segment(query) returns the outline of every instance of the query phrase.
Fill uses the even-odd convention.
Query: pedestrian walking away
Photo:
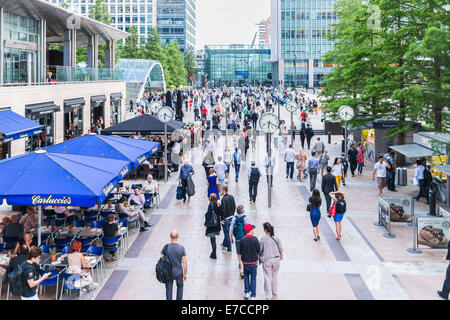
[[[222,213],[221,203],[218,199],[216,194],[212,193],[210,196],[210,202],[207,211],[205,215],[205,222],[204,224],[206,232],[206,237],[209,237],[210,239],[212,250],[210,257],[212,259],[217,259],[216,250],[216,236],[220,235],[221,225],[220,221],[222,220],[223,212]]]
[[[331,200],[330,193],[338,190],[337,183],[335,176],[331,174],[332,169],[329,165],[327,168],[327,174],[323,176],[321,188],[325,198],[328,217],[331,217],[329,213],[329,211],[331,204]]]
[[[320,158],[320,157],[325,149],[325,144],[320,139],[320,137],[317,137],[317,140],[314,145],[312,149],[312,151],[315,151],[318,158]]]
[[[187,185],[187,181],[190,174],[191,176],[195,173],[191,165],[190,166],[187,160],[186,161],[185,159],[184,164],[181,168],[179,178],[179,183],[181,184],[182,188],[182,194],[183,202],[186,202]],[[189,198],[190,200],[190,196],[188,196]]]
[[[318,172],[320,168],[319,166],[319,162],[315,155],[316,155],[315,152],[312,152],[312,156],[308,161],[308,168],[310,179],[310,190],[311,192],[315,189],[317,176]]]
[[[319,190],[315,189],[312,193],[312,195],[309,199],[309,203],[307,207],[307,210],[310,214],[310,219],[313,227],[314,241],[316,241],[320,240],[320,229],[319,222],[321,217],[320,208],[322,202],[321,199]]]
[[[350,149],[348,150],[347,155],[348,161],[350,164],[350,168],[352,176],[353,177],[355,176],[355,172],[357,168],[357,162],[358,152],[355,148],[355,144],[352,144]]]
[[[449,260],[449,264],[446,271],[446,278],[445,278],[442,291],[437,291],[437,294],[442,298],[447,300],[449,299],[450,287],[450,240],[448,243],[448,250],[446,260]]]
[[[238,182],[240,169],[241,164],[241,160],[242,154],[237,147],[236,149],[235,147],[235,151],[233,154],[233,166],[235,170],[235,181]]]
[[[236,250],[238,261],[238,265],[241,279],[244,277],[243,269],[241,257],[241,249],[240,242],[245,235],[244,225],[251,223],[247,217],[246,217],[243,205],[238,205],[236,211],[237,215],[232,218],[230,226],[230,235],[231,243],[235,243]]]
[[[184,246],[178,244],[179,233],[175,230],[170,233],[171,242],[163,247],[160,258],[165,256],[169,259],[171,267],[171,280],[165,284],[166,290],[166,300],[173,300],[173,281],[175,281],[177,288],[176,299],[181,301],[183,297],[183,293],[184,283],[187,278],[187,261],[186,254]]]
[[[322,153],[319,157],[319,164],[321,173],[321,177],[323,177],[324,173],[328,166],[328,162],[330,159],[330,155],[329,157],[328,150],[326,149],[324,149],[323,154]]]
[[[221,219],[222,228],[224,233],[224,239],[222,243],[223,250],[227,249],[228,253],[232,253],[232,248],[230,236],[230,228],[231,222],[236,210],[236,206],[234,198],[232,195],[228,194],[228,186],[223,186],[223,195],[220,200],[222,212],[223,213]]]
[[[312,128],[310,122],[309,124],[308,122],[307,127],[305,130],[305,134],[307,142],[308,150],[310,149],[310,145],[312,137],[314,136],[314,132]]]
[[[241,257],[244,269],[244,299],[255,300],[256,294],[256,287],[257,269],[260,252],[260,244],[258,239],[254,235],[254,231],[255,225],[247,224],[243,227],[246,234],[241,240]]]
[[[249,186],[249,192],[250,202],[256,203],[257,190],[259,181],[259,178],[263,175],[258,167],[256,167],[255,161],[251,161],[251,167],[248,172]]]
[[[425,198],[427,202],[428,205],[429,203],[429,198],[428,185],[427,181],[428,182],[425,178],[425,174],[426,170],[422,160],[416,160],[416,164],[417,166],[414,177],[415,183],[419,185],[419,194],[415,197],[416,201],[419,201],[421,197]]]
[[[207,178],[208,193],[207,196],[209,200],[211,194],[216,194],[217,197],[219,197],[218,186],[218,179],[215,172],[214,168],[210,168],[209,171],[209,175]]]
[[[288,177],[292,180],[293,179],[294,169],[294,164],[296,153],[297,152],[293,149],[293,145],[291,144],[290,144],[288,149],[285,151],[285,155],[284,159],[286,163],[286,180]]]
[[[336,238],[337,240],[341,240],[342,234],[342,227],[341,225],[344,214],[346,212],[346,208],[345,193],[342,191],[335,191],[337,192],[332,192],[328,195],[332,198],[333,202],[334,209],[330,211],[334,211],[334,215],[333,218],[335,222],[336,228]]]
[[[263,229],[265,234],[260,241],[261,252],[260,257],[260,262],[262,266],[264,274],[264,290],[266,299],[268,300],[272,299],[273,296],[278,294],[278,273],[280,265],[280,261],[283,260],[283,250],[281,242],[279,238],[275,236],[274,231],[274,227],[268,222],[263,223]]]

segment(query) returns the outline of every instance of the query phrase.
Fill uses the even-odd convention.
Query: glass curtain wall
[[[32,136],[27,138],[26,147],[26,152],[30,152],[40,148],[46,147],[54,144],[54,132],[55,114],[52,110],[51,112],[39,113],[27,112],[27,118],[34,120],[45,127],[42,131],[41,134]]]

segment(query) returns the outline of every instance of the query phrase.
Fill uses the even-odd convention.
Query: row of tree
[[[435,131],[449,132],[449,115],[444,109],[450,100],[449,87],[449,54],[450,50],[449,17],[446,7],[448,0],[340,0],[334,6],[339,19],[330,38],[336,41],[334,48],[326,54],[325,62],[335,64],[333,70],[326,78],[326,84],[321,95],[326,98],[326,112],[335,116],[340,106],[349,105],[353,107],[356,115],[351,124],[358,125],[377,119],[398,119],[399,125],[390,133],[390,137],[398,135],[400,145],[405,143],[406,132],[411,129],[411,122],[419,121]]]
[[[164,68],[166,83],[168,88],[174,89],[187,84],[190,75],[195,75],[195,57],[193,48],[189,47],[185,49],[184,54],[180,51],[178,42],[171,42],[164,46],[162,45],[160,36],[156,28],[153,28],[145,41],[141,42],[139,38],[136,26],[130,26],[130,36],[117,46],[116,53],[116,59],[125,58],[156,60],[160,61]],[[110,25],[112,20],[104,0],[96,0],[92,8],[89,13],[89,18]],[[77,62],[87,62],[87,48],[77,48]],[[105,52],[106,48],[105,45],[100,45],[98,50],[99,60],[99,66],[104,68]],[[61,6],[68,8],[68,4],[64,1]]]

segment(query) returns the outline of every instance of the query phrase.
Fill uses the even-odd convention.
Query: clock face
[[[349,121],[350,120],[354,117],[354,109],[349,106],[343,105],[345,106],[341,106],[338,111],[339,117],[343,120]]]
[[[222,98],[221,102],[222,106],[226,109],[229,109],[230,108],[232,103],[231,104],[231,100],[227,97],[223,98]]]
[[[292,113],[298,110],[299,107],[297,103],[296,102],[291,100],[292,101],[290,101],[286,104],[286,108],[288,111]]]
[[[266,133],[275,133],[276,131],[279,127],[279,119],[275,114],[271,113],[263,113],[261,117],[259,123],[262,130]]]
[[[164,123],[167,123],[173,119],[174,113],[173,109],[169,107],[163,107],[158,110],[157,115],[158,119]]]
[[[161,102],[157,101],[153,102],[150,106],[150,109],[153,114],[156,114],[161,107],[162,109],[162,105]]]

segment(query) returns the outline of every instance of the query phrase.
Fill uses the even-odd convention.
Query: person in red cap
[[[256,286],[257,266],[260,253],[261,252],[259,240],[254,236],[254,231],[255,225],[247,224],[243,227],[246,234],[240,241],[241,251],[241,258],[244,268],[244,299],[255,300],[256,294]]]

